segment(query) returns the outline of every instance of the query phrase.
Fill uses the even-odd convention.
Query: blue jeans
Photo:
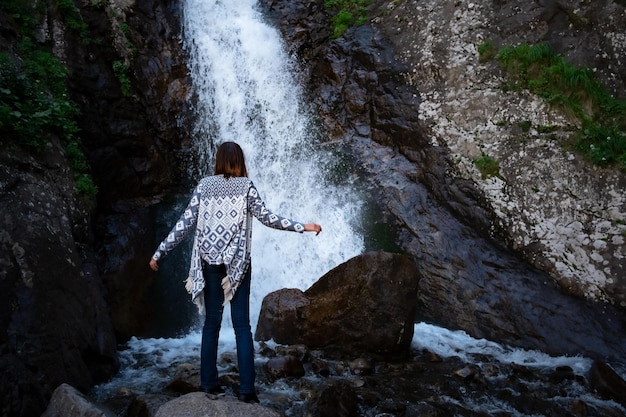
[[[226,275],[225,265],[209,265],[203,262],[203,273],[205,281],[204,296],[206,315],[202,335],[200,376],[201,389],[210,389],[218,385],[217,357],[218,349],[218,339],[222,321],[224,294],[220,283]],[[251,272],[250,265],[234,297],[230,302],[233,327],[236,336],[237,354],[240,382],[239,394],[255,393],[255,381],[254,350],[250,322],[249,307]]]

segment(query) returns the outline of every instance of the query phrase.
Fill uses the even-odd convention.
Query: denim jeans
[[[226,275],[225,265],[209,265],[203,262],[203,273],[205,281],[204,295],[206,315],[202,335],[200,376],[202,389],[210,389],[218,385],[217,357],[218,345],[218,339],[222,321],[224,294],[220,283]],[[250,266],[233,298],[230,302],[232,319],[236,340],[240,385],[239,394],[255,393],[254,350],[250,322],[249,309],[251,270]]]

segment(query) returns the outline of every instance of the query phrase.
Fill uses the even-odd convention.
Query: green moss
[[[120,83],[121,90],[124,97],[131,97],[131,83],[129,73],[129,69],[127,65],[122,61],[115,61],[113,64],[113,71],[117,78]]]
[[[498,161],[490,156],[485,154],[484,153],[481,157],[473,159],[473,162],[481,174],[482,179],[486,179],[492,177],[500,177],[499,170],[500,169]]]
[[[537,126],[537,131],[540,133],[551,133],[559,129],[559,127],[554,125],[539,125],[541,126]]]
[[[79,34],[81,38],[85,41],[87,41],[88,35],[88,28],[86,24],[83,20],[79,10],[74,3],[73,0],[55,0],[55,2],[65,23],[69,29],[74,31]]]
[[[529,132],[532,126],[532,125],[531,121],[525,120],[526,121],[521,121],[519,124],[519,126],[523,132],[527,133],[528,132]]]
[[[70,138],[79,130],[74,119],[78,113],[78,109],[68,96],[65,87],[66,68],[51,53],[36,49],[27,37],[19,46],[20,60],[14,58],[5,53],[0,54],[0,131],[2,135],[1,141],[12,141],[33,150],[40,150],[48,141],[48,134],[53,133],[62,138]]]
[[[19,0],[2,0],[0,7],[8,13],[18,27],[18,30],[23,33],[34,33],[34,31],[38,25],[42,20],[45,13],[45,6],[44,2],[35,0],[31,1]]]
[[[479,58],[479,62],[483,63],[492,60],[496,57],[498,51],[491,40],[487,40],[480,45],[478,47]]]
[[[332,20],[333,38],[341,37],[349,28],[355,25],[361,25],[367,21],[367,12],[366,7],[372,3],[372,0],[325,0],[325,5],[326,9],[336,12],[336,13]]]
[[[614,165],[626,170],[626,100],[616,100],[597,79],[592,69],[579,67],[567,62],[564,58],[556,54],[546,42],[538,45],[520,45],[515,47],[505,46],[497,53],[497,60],[512,78],[503,88],[515,90],[527,89],[538,95],[549,104],[562,109],[579,120],[581,128],[573,133],[571,137],[574,148],[598,165]]]

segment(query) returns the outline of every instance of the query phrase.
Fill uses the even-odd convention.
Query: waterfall
[[[325,171],[325,167],[332,166],[332,150],[322,145],[298,83],[298,64],[286,52],[278,31],[265,23],[253,0],[224,1],[218,0],[184,0],[183,11],[184,43],[189,55],[189,70],[198,100],[196,108],[198,119],[194,132],[198,163],[191,175],[197,177],[213,174],[215,147],[226,140],[239,143],[244,151],[249,174],[269,208],[276,213],[299,221],[320,223],[324,230],[319,236],[309,233],[301,234],[270,229],[255,220],[253,228],[252,263],[251,323],[254,330],[263,297],[272,291],[283,288],[297,288],[304,290],[330,269],[363,251],[363,238],[353,231],[360,209],[359,201],[347,177],[340,185],[327,179],[337,175]]]

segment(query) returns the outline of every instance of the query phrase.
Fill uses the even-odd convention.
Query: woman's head
[[[248,176],[243,152],[240,146],[233,142],[224,142],[218,147],[216,155],[215,171],[215,175],[224,175],[225,178],[234,177],[246,177]]]

